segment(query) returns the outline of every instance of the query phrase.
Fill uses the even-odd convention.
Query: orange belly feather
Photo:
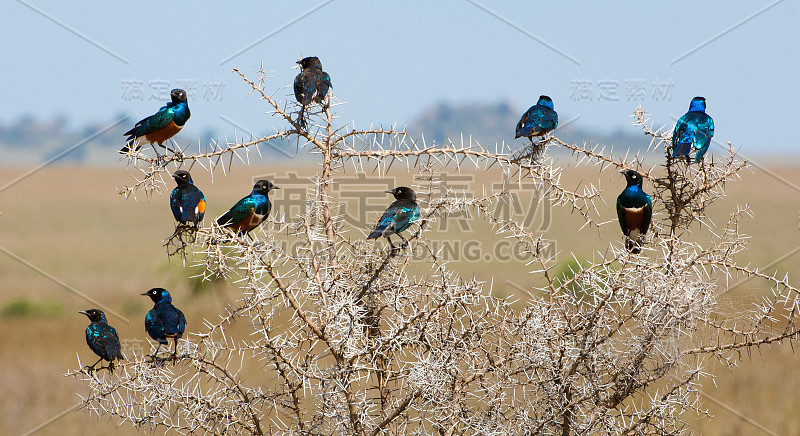
[[[627,225],[631,230],[635,229],[640,230],[644,220],[644,207],[636,209],[625,209],[625,220]]]
[[[263,217],[256,214],[254,210],[251,209],[251,212],[249,216],[235,223],[226,226],[237,233],[249,232],[256,227],[263,221]]]
[[[170,121],[168,125],[163,128],[148,134],[144,136],[146,140],[151,143],[157,143],[163,145],[164,142],[173,137],[182,129],[182,126],[175,125],[174,121]]]

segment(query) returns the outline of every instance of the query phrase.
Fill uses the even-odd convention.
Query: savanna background
[[[125,130],[163,104],[171,87],[187,87],[193,116],[176,141],[183,147],[270,133],[275,121],[230,70],[254,71],[262,62],[274,75],[278,98],[289,98],[293,63],[299,56],[318,55],[333,81],[341,123],[407,125],[412,134],[427,141],[463,136],[483,143],[513,142],[513,125],[541,93],[552,96],[562,124],[554,134],[566,142],[598,143],[660,158],[628,118],[638,104],[644,107],[659,125],[671,126],[694,95],[705,95],[717,129],[710,156],[729,140],[754,164],[741,181],[727,185],[729,196],[709,209],[710,220],[721,225],[735,207],[748,205],[754,214],[743,230],[753,238],[741,263],[789,275],[789,282],[797,286],[800,180],[796,166],[796,139],[789,128],[796,117],[797,87],[792,85],[799,61],[783,49],[797,37],[798,4],[778,1],[739,5],[682,2],[633,10],[626,6],[456,2],[374,5],[363,2],[284,5],[276,2],[257,6],[184,6],[145,2],[135,10],[102,10],[89,5],[18,1],[0,5],[0,13],[13,19],[0,30],[7,67],[0,74],[5,105],[0,117],[0,322],[2,328],[0,434],[136,433],[128,427],[75,410],[85,387],[62,374],[71,368],[97,360],[83,341],[87,319],[76,311],[103,304],[121,316],[108,315],[126,346],[148,346],[142,320],[151,303],[139,294],[154,286],[167,287],[187,316],[189,332],[239,298],[235,285],[194,280],[178,258],[168,258],[162,242],[174,229],[167,202],[171,182],[155,196],[124,199],[117,191],[139,175],[116,156]],[[800,434],[797,358],[790,347],[777,345],[745,357],[736,371],[718,371],[710,361],[703,391],[712,420],[687,415],[697,434]],[[535,204],[531,190],[521,185],[516,206],[529,218],[530,225],[554,240],[561,273],[576,259],[588,259],[621,240],[613,206],[625,179],[578,164],[571,155],[554,150],[566,186],[595,183],[605,192],[597,214],[607,218],[601,229],[587,228],[567,209]],[[316,167],[291,144],[281,142],[211,175],[198,167],[191,172],[209,202],[206,221],[216,217],[249,191],[254,179],[268,177],[284,189],[274,194],[275,214],[291,214],[306,178]],[[467,216],[450,216],[431,231],[453,258],[452,268],[490,283],[495,295],[523,299],[534,281],[508,246],[497,246],[487,222]],[[366,233],[389,200],[382,190],[414,181],[400,165],[386,174],[352,174],[335,192],[353,226]],[[720,308],[729,317],[771,291],[752,282],[732,282]],[[452,186],[468,194],[494,182],[492,172],[449,174]]]

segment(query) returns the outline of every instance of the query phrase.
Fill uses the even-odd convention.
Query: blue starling
[[[151,357],[155,357],[160,349],[162,345],[168,344],[168,338],[174,339],[174,346],[172,356],[176,357],[178,339],[180,339],[185,331],[186,321],[184,314],[178,309],[172,305],[172,298],[167,290],[162,288],[154,288],[140,295],[149,296],[154,303],[154,307],[148,312],[145,318],[145,329],[152,339],[159,343],[158,347]]]
[[[122,148],[121,153],[128,153],[131,148],[135,151],[139,149],[142,143],[136,143],[138,138],[144,138],[146,143],[156,143],[163,147],[164,142],[176,135],[183,127],[190,117],[190,112],[187,101],[187,95],[185,91],[181,89],[173,89],[170,94],[172,100],[155,114],[139,121],[134,127],[123,135],[129,137],[125,140],[129,144]]]
[[[293,87],[295,96],[297,100],[301,105],[301,109],[299,113],[298,122],[303,129],[307,128],[307,124],[304,114],[307,106],[314,102],[322,104],[329,90],[332,86],[330,76],[322,70],[322,65],[320,61],[317,57],[306,57],[297,62],[299,64],[301,71],[295,78]]]
[[[420,218],[420,209],[416,201],[416,194],[411,188],[405,187],[399,187],[385,192],[393,195],[396,200],[387,208],[374,229],[367,237],[367,239],[376,239],[384,235],[394,251],[395,247],[389,235],[396,234],[403,240],[403,246],[407,245],[408,241],[399,233],[405,230],[414,222]]]
[[[706,100],[702,97],[695,97],[691,100],[689,111],[678,120],[673,133],[672,138],[673,157],[686,156],[687,162],[690,158],[689,155],[693,147],[696,151],[695,156],[695,162],[699,163],[703,158],[709,147],[711,139],[714,134],[714,126],[713,119],[705,113],[706,105]]]
[[[170,206],[175,219],[180,224],[184,225],[190,223],[195,229],[203,218],[206,205],[204,194],[194,184],[189,172],[182,170],[178,170],[174,173],[173,177],[177,184],[170,196]]]
[[[554,109],[553,102],[549,96],[541,95],[536,105],[529,108],[523,115],[516,127],[516,133],[515,138],[527,137],[532,141],[533,136],[542,136],[555,129],[558,123],[558,116]]]
[[[626,249],[635,254],[640,253],[639,239],[642,235],[646,234],[650,225],[652,217],[652,198],[642,190],[643,179],[639,173],[633,170],[622,171],[626,178],[627,186],[618,197],[617,202],[617,213],[621,229],[626,237]]]
[[[87,344],[92,351],[101,358],[95,364],[90,367],[93,370],[95,366],[103,360],[109,361],[108,369],[113,373],[114,367],[113,360],[116,359],[126,360],[121,352],[120,341],[116,329],[112,326],[108,324],[104,312],[96,308],[78,312],[85,315],[92,321],[85,331]]]
[[[268,216],[271,210],[271,203],[268,196],[270,191],[276,189],[281,189],[266,180],[260,180],[254,185],[252,193],[238,201],[231,209],[217,219],[217,224],[223,227],[229,228],[238,234],[244,234],[248,233],[263,222]]]

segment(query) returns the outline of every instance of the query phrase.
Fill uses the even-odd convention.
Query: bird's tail
[[[308,126],[307,127],[307,122],[305,118],[305,105],[302,105],[300,110],[299,113],[297,122],[300,126],[302,129],[307,130]]]
[[[225,214],[219,217],[216,221],[217,225],[223,227],[231,224],[231,219],[228,213],[225,213]]]
[[[697,147],[695,158],[695,160],[698,164],[702,160],[709,147],[711,138],[706,136],[697,141],[695,145],[696,149]]]
[[[131,152],[131,150],[136,151],[138,151],[141,146],[141,144],[136,141],[136,138],[132,137],[130,137],[126,139],[127,143],[120,151],[121,154],[127,154]]]
[[[184,222],[193,224],[195,227],[199,221],[199,217],[198,216],[195,212],[194,208],[187,208],[188,210],[183,214],[182,219]]]
[[[532,132],[532,127],[522,126],[518,127],[515,133],[515,139],[522,137],[530,137]]]
[[[689,155],[692,142],[678,142],[675,146],[673,150],[673,157],[685,156]]]
[[[629,238],[626,238],[626,249],[633,254],[638,254],[641,252],[641,248],[638,242],[633,240]]]
[[[367,240],[374,239],[376,239],[382,236],[385,228],[377,227],[367,236]]]

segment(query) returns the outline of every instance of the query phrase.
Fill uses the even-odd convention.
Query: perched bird
[[[694,161],[700,163],[710,144],[710,141],[714,134],[714,126],[713,119],[705,113],[706,105],[705,97],[695,97],[691,100],[689,111],[678,120],[673,133],[672,138],[673,157],[685,156],[688,162],[690,153],[693,147],[696,152]]]
[[[307,57],[298,61],[301,71],[294,79],[294,93],[297,100],[301,105],[301,109],[299,113],[298,122],[305,129],[307,125],[304,115],[305,110],[307,106],[314,102],[321,104],[324,100],[330,87],[332,87],[330,76],[326,72],[322,71],[322,65],[320,61],[317,57]]]
[[[217,225],[229,228],[238,234],[245,234],[249,232],[259,225],[267,218],[271,210],[271,203],[268,196],[270,191],[274,189],[281,189],[266,180],[259,180],[254,186],[251,194],[241,199],[227,212],[217,219]]]
[[[145,318],[145,329],[152,339],[159,343],[158,347],[151,357],[155,357],[160,349],[161,345],[168,344],[168,338],[174,338],[173,358],[177,351],[177,342],[182,336],[185,330],[186,320],[184,314],[178,309],[172,305],[172,298],[167,290],[162,288],[154,288],[140,295],[149,296],[154,303],[154,307],[148,312]]]
[[[406,229],[420,217],[420,209],[416,201],[416,194],[411,188],[405,187],[397,187],[395,189],[384,191],[393,195],[396,200],[387,208],[374,229],[367,237],[367,239],[376,239],[382,236],[387,238],[394,251],[395,247],[389,235],[396,234],[403,240],[403,246],[407,245],[408,241],[399,233]]]
[[[187,102],[187,95],[185,91],[181,89],[173,89],[170,94],[171,100],[155,114],[140,121],[133,128],[124,134],[127,138],[128,145],[122,148],[121,153],[128,153],[131,148],[135,151],[141,147],[142,144],[136,140],[143,137],[146,143],[156,143],[164,148],[163,143],[177,134],[183,127],[190,117],[190,111]]]
[[[526,137],[532,140],[533,136],[542,136],[555,129],[558,123],[558,116],[554,109],[553,101],[549,96],[541,95],[536,105],[529,108],[523,115],[516,127],[516,134],[515,138]]]
[[[179,224],[184,225],[190,223],[195,229],[203,218],[206,205],[204,194],[193,183],[190,173],[184,170],[178,170],[172,175],[177,184],[170,196],[170,206],[175,219]]]
[[[634,254],[638,254],[641,250],[639,246],[639,238],[646,233],[650,225],[652,217],[652,198],[642,190],[643,179],[639,173],[633,170],[620,171],[626,176],[627,186],[618,197],[617,202],[617,213],[621,229],[626,237],[626,249]]]
[[[108,324],[103,311],[96,309],[89,309],[87,310],[78,312],[87,316],[92,323],[86,329],[86,341],[90,349],[100,358],[95,364],[90,367],[92,369],[103,360],[107,360],[109,363],[108,369],[113,373],[114,368],[113,359],[125,359],[120,350],[120,341],[116,329],[112,326]]]

